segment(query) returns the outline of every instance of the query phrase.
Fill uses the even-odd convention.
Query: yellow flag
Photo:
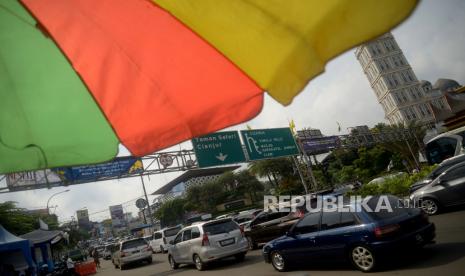
[[[285,105],[290,104],[293,98],[304,88],[308,81],[323,71],[328,60],[357,45],[386,33],[409,16],[417,4],[417,0],[270,0],[152,0],[168,11],[202,37],[233,62],[275,99]]]
[[[297,134],[296,133],[296,129],[294,128],[296,128],[293,118],[289,123],[289,127],[293,135]]]

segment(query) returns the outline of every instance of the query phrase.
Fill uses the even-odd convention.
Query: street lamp
[[[50,196],[47,202],[46,206],[48,215],[50,215],[49,208],[49,203],[52,198],[57,195],[63,193],[71,191],[68,189],[63,191],[62,191],[54,194]]]

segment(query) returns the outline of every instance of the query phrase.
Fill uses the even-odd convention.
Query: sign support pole
[[[154,223],[153,218],[150,206],[150,203],[148,199],[144,182],[143,177],[144,176],[140,175],[143,189],[146,201],[147,201],[148,214],[149,214],[150,222],[153,226]],[[145,214],[144,215],[145,217]]]
[[[308,194],[309,194],[308,190],[307,185],[304,178],[299,165],[297,158],[294,156],[292,156],[292,160],[293,160],[300,177],[302,184],[304,188],[306,196]]]
[[[144,224],[147,224],[147,218],[146,220],[145,210],[142,210],[143,220],[144,218]]]
[[[317,189],[317,183],[312,170],[312,166],[310,158],[305,151],[301,142],[299,138],[296,139],[302,154],[305,161],[307,165],[308,174],[310,175],[312,189],[315,193]]]

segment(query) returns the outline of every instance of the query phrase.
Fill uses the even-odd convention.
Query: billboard
[[[45,169],[47,170],[33,171],[14,173],[8,174],[6,177],[6,182],[8,187],[10,191],[20,191],[32,189],[36,189],[36,187],[40,186],[40,188],[48,188],[51,183],[61,183],[61,179],[60,179],[59,175],[52,171],[53,170]]]
[[[78,224],[80,228],[89,229],[90,227],[90,223],[88,211],[87,209],[80,209],[82,210],[77,210],[76,212]]]
[[[318,154],[325,153],[340,146],[341,142],[339,137],[337,136],[322,136],[324,137],[319,137],[307,138],[301,139],[301,143],[304,151],[308,154]]]
[[[99,164],[48,169],[44,170],[14,173],[7,175],[6,180],[9,191],[20,191],[32,189],[48,188],[66,185],[78,184],[100,180],[106,177],[110,178],[133,174],[137,174],[143,172],[143,166],[141,158],[127,157],[122,157],[120,158],[115,158],[113,161]]]
[[[93,180],[97,178],[118,176],[128,174],[134,174],[143,172],[143,167],[141,159],[130,157],[124,158],[117,158],[110,162],[92,165],[77,166],[64,168],[57,168],[53,170],[65,181],[76,182],[89,180]]]
[[[126,226],[126,224],[123,207],[120,203],[119,205],[110,206],[109,209],[113,227],[122,227]]]

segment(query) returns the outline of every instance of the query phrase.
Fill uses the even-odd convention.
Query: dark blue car
[[[318,263],[326,260],[347,259],[358,269],[365,272],[374,270],[382,257],[388,254],[397,254],[395,250],[401,248],[413,248],[424,245],[433,241],[435,237],[435,225],[429,222],[428,217],[421,209],[404,207],[399,199],[393,196],[386,196],[385,200],[392,208],[392,212],[385,209],[378,210],[378,212],[370,212],[370,209],[374,211],[379,203],[379,197],[373,197],[365,203],[369,208],[361,208],[361,202],[344,204],[345,208],[352,208],[351,213],[338,209],[310,212],[297,222],[286,235],[278,238],[266,244],[263,248],[264,260],[272,264],[277,271],[287,271],[291,265],[300,264]]]

